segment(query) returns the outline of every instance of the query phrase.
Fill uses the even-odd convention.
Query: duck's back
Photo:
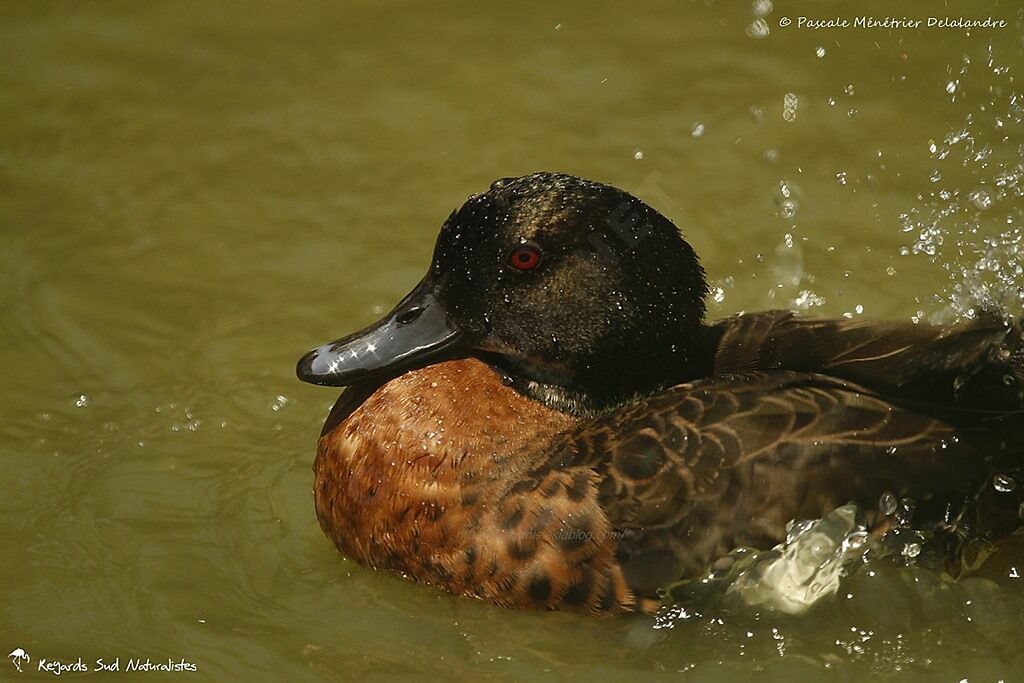
[[[857,383],[899,403],[956,420],[947,410],[961,411],[960,419],[968,419],[968,413],[985,413],[990,425],[992,418],[1003,419],[1005,425],[1024,423],[1024,327],[989,315],[951,326],[850,319],[803,318],[789,311],[771,311],[760,313],[742,314],[720,320],[710,328],[716,339],[713,364],[715,375],[756,371],[787,370],[821,374]]]

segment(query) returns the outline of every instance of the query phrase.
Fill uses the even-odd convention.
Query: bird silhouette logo
[[[17,648],[10,652],[8,656],[19,672],[22,672],[22,663],[28,664],[31,660],[30,656],[21,648]]]

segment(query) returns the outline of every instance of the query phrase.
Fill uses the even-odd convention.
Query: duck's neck
[[[702,326],[671,342],[661,343],[646,351],[642,345],[612,350],[576,367],[560,367],[554,372],[550,364],[535,364],[497,355],[487,355],[484,360],[502,375],[505,383],[521,394],[552,409],[582,418],[594,416],[675,385],[713,374],[714,355],[720,332],[714,328]]]

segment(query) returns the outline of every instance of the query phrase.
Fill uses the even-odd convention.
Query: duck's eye
[[[509,265],[518,270],[523,271],[528,271],[534,269],[540,264],[542,257],[542,253],[540,249],[536,244],[528,243],[519,246],[513,249],[509,257]]]

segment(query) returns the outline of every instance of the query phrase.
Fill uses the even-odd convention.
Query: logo
[[[154,660],[150,657],[127,657],[123,669],[121,656],[97,658],[91,665],[81,655],[74,659],[62,660],[37,657],[36,664],[36,671],[50,673],[56,676],[74,672],[133,672],[137,671],[142,672],[158,671],[165,672],[196,672],[198,668],[197,664],[184,658],[173,659],[170,657]],[[29,665],[32,659],[24,649],[19,647],[10,652],[8,657],[19,672],[30,671]]]
[[[22,672],[22,663],[28,664],[31,660],[30,656],[21,648],[15,648],[8,656],[19,672]]]

